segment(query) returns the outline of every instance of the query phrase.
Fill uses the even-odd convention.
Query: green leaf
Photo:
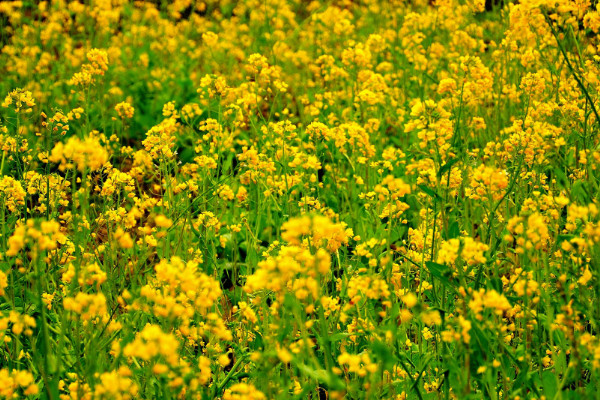
[[[430,261],[426,261],[426,265],[431,273],[434,275],[442,275],[449,271],[449,267],[445,265],[437,263]]]
[[[557,236],[556,244],[560,244],[564,241],[569,241],[575,237],[575,235],[571,234],[561,234]]]
[[[419,188],[425,193],[433,199],[435,200],[433,201],[441,201],[442,199],[440,195],[431,189],[424,185],[418,185]]]
[[[453,221],[449,228],[448,229],[448,238],[446,239],[451,239],[456,238],[460,236],[460,227],[457,221]]]
[[[391,352],[390,346],[381,341],[376,341],[371,344],[371,349],[383,365],[383,369],[389,371],[393,370],[395,362],[392,351]]]
[[[557,378],[556,374],[550,371],[544,371],[542,375],[542,388],[545,395],[549,398],[553,398],[556,393],[558,389]]]
[[[557,183],[563,188],[567,188],[568,186],[568,179],[566,175],[562,169],[558,167],[554,167],[554,173]]]
[[[455,158],[448,161],[448,162],[441,167],[437,174],[438,178],[441,178],[444,174],[444,173],[449,171],[452,167],[455,164],[460,160],[457,158]]]
[[[585,184],[584,181],[578,180],[573,183],[571,194],[574,197],[581,202],[587,204],[590,202],[590,196]]]
[[[490,282],[493,289],[497,291],[498,293],[502,294],[503,292],[503,284],[500,278],[495,277],[493,278],[492,278]]]
[[[472,328],[471,330],[476,343],[478,344],[482,354],[490,349],[489,348],[489,341],[484,333],[480,328],[478,323],[472,323]],[[482,358],[481,362],[485,361]]]
[[[432,276],[437,279],[445,285],[453,289],[457,287],[457,283],[450,281],[449,277],[451,276],[451,272],[448,266],[429,261],[426,261],[426,266]]]
[[[352,334],[345,332],[339,332],[330,336],[329,337],[330,342],[333,343],[337,342],[346,338]]]
[[[332,373],[328,373],[325,369],[314,369],[304,364],[300,363],[296,363],[295,365],[302,373],[321,384],[327,385],[327,388],[333,390],[344,390],[345,386],[344,382],[338,377]]]

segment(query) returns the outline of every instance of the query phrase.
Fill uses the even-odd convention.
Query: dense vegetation
[[[397,1],[351,0],[139,1],[91,0],[81,1],[0,1],[0,399],[285,399],[543,399],[600,398],[600,300],[599,127],[600,15],[593,0],[539,0],[499,3],[470,0]]]

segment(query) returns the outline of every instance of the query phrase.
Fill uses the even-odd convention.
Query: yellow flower
[[[43,293],[42,296],[42,300],[49,310],[52,308],[52,302],[55,296],[55,293],[49,294],[51,293]],[[0,278],[1,280],[1,276]],[[1,283],[0,285],[1,287]]]
[[[115,107],[115,110],[118,114],[120,118],[125,119],[125,118],[129,119],[133,118],[134,112],[134,108],[127,102],[120,102],[122,103],[118,103]]]
[[[71,311],[78,315],[82,321],[86,323],[89,321],[93,323],[101,322],[99,318],[108,319],[107,311],[106,298],[102,293],[94,294],[90,294],[82,292],[78,292],[76,296],[63,298],[63,306],[66,311]]]
[[[414,293],[410,292],[402,296],[402,300],[406,305],[409,308],[413,308],[417,303],[417,297]]]
[[[351,278],[348,284],[348,289],[347,293],[352,303],[357,303],[365,297],[368,299],[387,299],[391,294],[385,281],[377,276],[356,276]]]
[[[507,298],[502,294],[500,294],[494,290],[487,291],[483,288],[478,291],[473,292],[472,299],[468,302],[469,307],[475,314],[478,320],[483,320],[482,312],[486,309],[490,309],[500,316],[506,311],[512,308]]]
[[[6,96],[2,104],[2,107],[7,108],[11,105],[17,113],[23,112],[28,113],[32,112],[32,108],[35,104],[35,101],[32,96],[32,92],[19,88],[12,91]]]
[[[593,277],[591,272],[589,268],[586,267],[585,271],[584,272],[580,278],[578,279],[578,283],[585,286],[592,278]]]
[[[467,196],[475,200],[484,199],[489,196],[496,201],[502,198],[509,183],[508,174],[503,170],[497,168],[484,165],[480,165],[477,169],[474,170],[471,179],[471,187],[466,190]]]
[[[39,389],[31,372],[24,370],[9,370],[5,368],[0,369],[0,396],[7,399],[22,397],[17,393],[20,388],[25,396],[34,395],[38,393]]]
[[[69,83],[74,86],[88,86],[94,83],[96,76],[103,76],[108,69],[108,55],[105,50],[95,49],[91,49],[87,54],[88,63],[82,65],[81,71],[74,74]]]
[[[157,216],[156,216],[154,221],[156,226],[163,228],[169,228],[172,224],[172,220],[163,215],[159,215]]]
[[[312,216],[304,216],[289,220],[282,225],[282,238],[292,245],[299,245],[303,236],[311,236],[311,245],[318,247],[325,245],[330,252],[334,252],[343,245],[348,243],[349,237],[353,236],[351,230],[346,228],[345,223],[334,223],[327,217],[318,215]]]
[[[137,398],[138,390],[138,386],[131,378],[132,373],[127,366],[121,366],[118,370],[102,373],[99,378],[100,382],[94,387],[94,398],[103,399],[110,399],[127,400]]]
[[[225,367],[231,363],[231,359],[230,358],[229,353],[227,353],[220,355],[218,358],[218,363],[222,366],[220,367]]]
[[[354,355],[346,352],[342,352],[338,357],[337,362],[342,366],[350,373],[355,373],[360,377],[364,377],[370,373],[374,373],[379,369],[377,363],[372,362],[368,353],[364,352],[361,354]]]
[[[58,142],[52,150],[48,160],[55,163],[60,163],[60,169],[64,171],[76,166],[78,171],[82,172],[87,169],[91,171],[96,171],[103,167],[108,162],[109,156],[108,152],[101,144],[98,138],[93,136],[89,136],[82,140],[77,137],[70,137],[65,144]]]
[[[217,43],[218,39],[218,35],[213,32],[207,32],[203,34],[202,35],[202,39],[206,44],[209,47],[214,47]]]
[[[11,212],[16,212],[19,206],[25,205],[25,199],[27,194],[23,188],[20,182],[9,176],[4,176],[0,181],[0,198],[7,209]]]
[[[179,342],[173,334],[163,332],[159,326],[151,324],[147,324],[141,331],[137,333],[135,338],[132,342],[127,344],[123,349],[123,355],[127,357],[135,357],[141,360],[148,361],[156,358],[164,360],[169,366],[174,367],[178,365],[179,357],[178,351],[180,346]]]
[[[0,271],[0,296],[4,296],[5,294],[5,290],[8,286],[8,278],[6,274],[2,271]]]
[[[290,352],[286,349],[285,348],[278,345],[277,348],[277,355],[280,360],[285,364],[287,364],[291,362],[292,358],[292,356]]]
[[[134,244],[134,242],[129,232],[125,232],[121,227],[118,227],[114,234],[114,236],[118,243],[120,247],[124,249],[128,249],[133,248]]]
[[[266,396],[260,391],[250,384],[244,383],[237,383],[232,385],[229,389],[226,389],[223,395],[223,400],[265,400]]]

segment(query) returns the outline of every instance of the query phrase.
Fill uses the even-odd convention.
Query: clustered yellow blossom
[[[303,237],[307,236],[311,246],[319,247],[324,246],[329,252],[335,252],[343,245],[347,244],[349,239],[353,234],[351,229],[347,228],[344,223],[333,223],[328,217],[318,215],[312,216],[305,216],[288,221],[282,225],[282,238],[291,244],[297,246],[301,244]]]
[[[78,171],[83,172],[87,169],[91,171],[95,171],[101,168],[108,162],[109,154],[101,144],[98,138],[89,136],[82,140],[76,137],[69,138],[66,143],[59,142],[53,148],[48,158],[50,162],[60,164],[59,168],[62,170],[71,169],[74,165]]]
[[[21,396],[27,396],[39,394],[39,388],[35,381],[34,376],[29,371],[23,370],[16,370],[0,369],[0,396],[6,399],[17,398]]]
[[[17,227],[14,232],[8,240],[9,247],[5,254],[8,256],[17,256],[26,246],[30,248],[33,254],[37,254],[42,251],[55,250],[58,246],[66,241],[66,237],[61,230],[60,224],[55,221],[42,221],[38,224],[33,220],[28,220],[27,222]]]
[[[75,400],[114,399],[209,399],[232,400],[300,399],[506,399],[595,398],[600,391],[600,102],[600,6],[594,1],[373,0],[351,1],[251,0],[95,1],[0,1],[0,400],[17,398]]]
[[[74,74],[69,83],[74,86],[88,86],[94,83],[97,76],[104,76],[106,71],[108,70],[108,55],[105,50],[97,49],[91,49],[86,55],[88,63],[82,64],[81,71]]]
[[[134,108],[129,103],[125,102],[120,102],[122,103],[118,103],[115,107],[115,110],[119,116],[120,118],[125,119],[125,118],[129,119],[133,118],[134,112]]]
[[[2,107],[7,108],[11,107],[18,113],[22,112],[27,113],[32,113],[32,107],[35,106],[35,101],[33,97],[31,92],[23,89],[15,89],[7,95],[2,103]]]
[[[3,206],[7,208],[11,212],[16,212],[19,207],[25,205],[25,199],[27,194],[23,188],[20,182],[9,176],[4,176],[0,181],[0,191],[2,198]]]

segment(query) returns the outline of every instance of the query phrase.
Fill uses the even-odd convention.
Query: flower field
[[[0,1],[0,399],[200,399],[204,400],[329,399],[600,399],[600,5],[590,0],[314,0]]]

